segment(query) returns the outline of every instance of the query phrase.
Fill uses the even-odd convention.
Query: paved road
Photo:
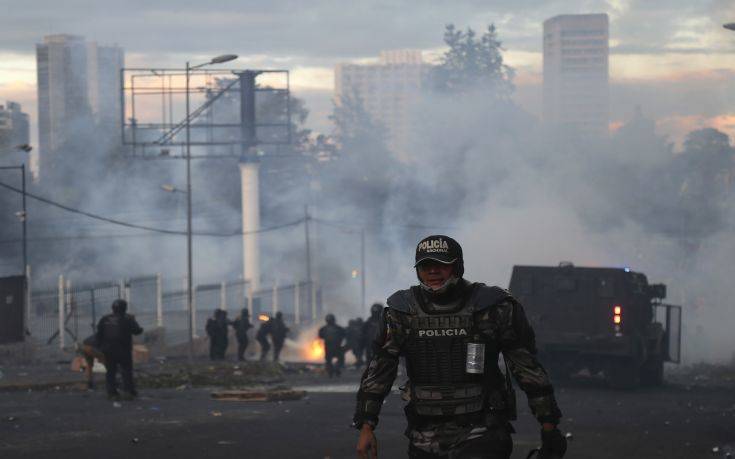
[[[201,389],[145,391],[139,400],[116,407],[105,399],[102,392],[57,391],[0,393],[0,458],[84,458],[88,457],[133,458],[351,458],[357,433],[348,427],[354,403],[354,379],[353,375],[344,380],[321,385],[309,378],[295,382],[309,387],[308,398],[290,402],[227,402],[210,400],[209,391]],[[611,391],[593,383],[577,384],[558,389],[558,397],[565,414],[562,430],[573,432],[574,439],[570,446],[569,458],[698,458],[725,457],[724,452],[735,445],[735,394],[725,390],[688,390],[678,387],[630,392]],[[399,397],[392,395],[386,403],[378,432],[382,458],[405,458],[404,421]],[[524,408],[516,425],[514,458],[524,458],[527,451],[537,443],[537,425]],[[720,447],[720,455],[712,455],[711,448]],[[518,407],[525,407],[525,398],[521,394]]]

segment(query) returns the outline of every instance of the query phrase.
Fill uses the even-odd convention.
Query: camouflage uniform
[[[376,426],[382,404],[396,378],[400,357],[405,357],[409,378],[414,379],[401,389],[409,402],[405,409],[408,421],[406,434],[410,442],[410,457],[463,457],[466,451],[482,450],[480,457],[508,457],[512,450],[510,419],[515,419],[515,400],[498,365],[500,352],[521,389],[526,393],[531,410],[540,423],[557,423],[561,415],[547,374],[536,358],[535,338],[521,305],[506,290],[467,282],[461,278],[455,292],[455,314],[423,314],[428,297],[420,287],[400,291],[390,297],[382,316],[380,331],[373,344],[375,353],[361,379],[354,419],[355,427],[360,428],[365,422]],[[466,344],[473,334],[485,344],[485,369],[482,375],[464,375]],[[445,384],[427,396],[427,387],[418,387],[416,382]],[[416,344],[422,340],[430,346],[430,351],[415,351]],[[456,391],[445,400],[448,388],[467,388],[459,397]],[[455,335],[435,341],[426,341],[426,335],[431,336]],[[429,331],[418,332],[422,326]]]

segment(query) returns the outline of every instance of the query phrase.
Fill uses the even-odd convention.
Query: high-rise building
[[[547,124],[585,136],[607,136],[609,131],[609,22],[607,14],[558,15],[545,21],[543,29],[543,119]]]
[[[124,53],[121,47],[115,46],[100,46],[91,41],[88,45],[88,95],[93,115],[96,123],[107,131],[117,133],[120,129],[121,112],[120,101],[120,72],[124,65]]]
[[[411,106],[418,98],[426,68],[422,60],[421,50],[392,50],[380,52],[379,62],[375,64],[337,64],[335,71],[335,97],[337,105],[345,97],[359,99],[372,121],[386,128],[388,136],[388,146],[400,156],[407,151],[409,137],[411,130]]]
[[[119,132],[120,100],[119,96],[120,72],[123,66],[123,50],[116,46],[107,47],[99,46],[95,42],[86,43],[82,37],[71,35],[62,34],[45,36],[43,43],[37,45],[38,103],[39,144],[41,155],[46,155],[58,149],[65,142],[76,126],[82,126],[94,123],[105,132],[111,127],[110,133]]]
[[[0,105],[0,149],[13,148],[22,145],[26,145],[30,143],[29,120],[28,115],[22,112],[21,105],[15,102],[8,101],[5,106]]]

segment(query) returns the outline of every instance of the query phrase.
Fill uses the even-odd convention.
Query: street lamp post
[[[189,61],[186,62],[185,81],[186,100],[185,98],[186,112],[186,177],[187,213],[187,302],[189,337],[189,360],[193,362],[194,350],[194,346],[193,339],[194,335],[193,324],[193,267],[192,244],[192,198],[191,175],[191,150],[190,127],[190,71],[212,64],[217,64],[227,62],[236,59],[238,55],[230,54],[218,56],[205,63],[193,66],[191,66]]]

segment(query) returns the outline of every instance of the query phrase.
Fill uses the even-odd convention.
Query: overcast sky
[[[611,20],[611,92],[613,124],[620,123],[632,114],[637,103],[646,114],[656,119],[661,132],[676,139],[695,126],[715,126],[735,136],[735,33],[722,29],[722,23],[735,21],[735,0],[547,0],[361,1],[221,0],[215,3],[188,0],[128,1],[86,0],[30,0],[25,2],[0,0],[0,100],[18,100],[35,121],[35,45],[47,34],[72,33],[103,44],[118,44],[125,49],[127,66],[176,66],[225,53],[240,54],[240,66],[290,68],[294,93],[305,98],[313,113],[311,125],[323,131],[329,128],[327,120],[333,83],[333,64],[374,58],[383,49],[411,48],[424,50],[427,57],[441,52],[444,24],[481,29],[495,22],[506,49],[507,62],[518,70],[516,99],[529,111],[539,115],[541,104],[541,33],[543,20],[556,14],[608,12]]]

